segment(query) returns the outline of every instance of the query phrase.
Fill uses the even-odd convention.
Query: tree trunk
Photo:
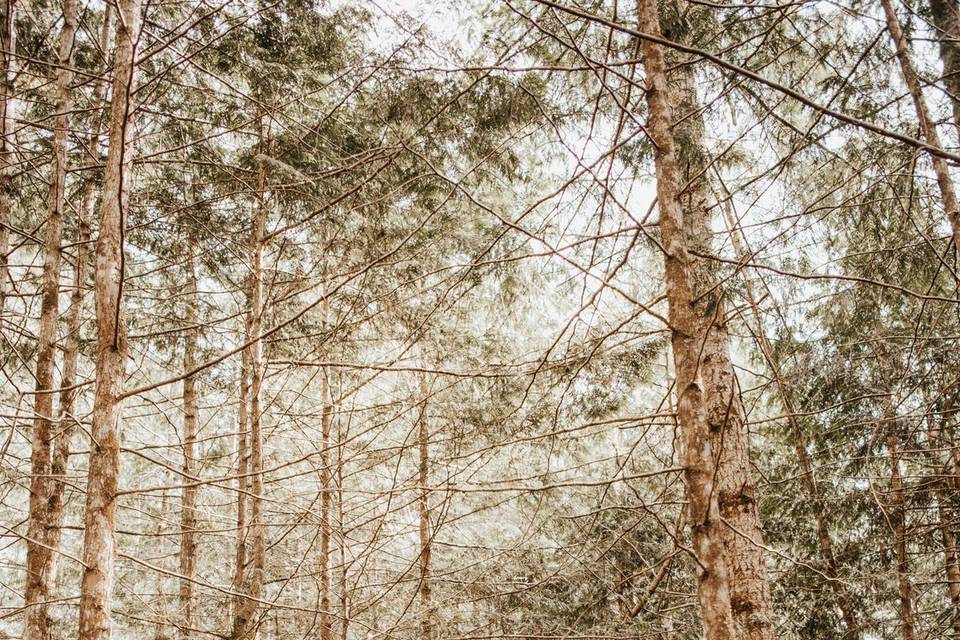
[[[937,33],[940,56],[943,68],[943,82],[950,97],[952,105],[953,120],[958,138],[960,138],[960,8],[955,0],[928,0],[933,23]]]
[[[3,14],[0,26],[0,60],[2,64],[0,82],[0,138],[0,317],[4,313],[8,273],[9,228],[13,194],[13,178],[16,171],[14,105],[15,92],[14,81],[16,69],[16,36],[15,21],[17,0],[3,0]]]
[[[698,565],[698,595],[702,613],[705,635],[708,640],[728,640],[737,637],[731,607],[730,577],[724,555],[722,527],[715,488],[714,455],[703,386],[700,380],[699,356],[703,338],[700,334],[701,326],[694,309],[694,266],[688,249],[683,216],[678,197],[679,173],[672,128],[673,117],[664,56],[660,46],[648,40],[642,40],[642,53],[646,75],[646,99],[649,112],[647,130],[654,145],[660,235],[664,257],[669,317],[678,401],[678,417],[683,447],[684,475],[694,552]],[[656,0],[637,0],[639,30],[650,35],[660,36]]]
[[[60,32],[53,127],[52,155],[43,264],[41,305],[36,368],[36,389],[32,438],[28,536],[27,537],[24,640],[48,640],[51,635],[48,602],[54,586],[52,570],[56,549],[53,545],[53,529],[56,525],[54,486],[58,483],[53,474],[53,425],[54,373],[59,305],[59,288],[67,146],[71,92],[74,41],[77,27],[77,0],[65,0],[63,4],[63,25]]]
[[[729,567],[732,611],[742,637],[751,640],[769,640],[775,637],[763,553],[763,536],[757,506],[757,495],[749,459],[749,435],[730,354],[730,341],[724,307],[724,296],[714,263],[709,257],[715,255],[713,246],[711,194],[706,173],[709,163],[704,150],[704,126],[697,95],[693,68],[690,64],[673,65],[669,78],[680,121],[674,129],[680,182],[687,185],[679,195],[688,246],[696,256],[691,258],[691,270],[695,300],[693,310],[699,324],[697,335],[704,336],[699,365],[703,388],[705,409],[714,455],[718,460],[716,468],[716,485],[719,513],[728,526],[718,528]]]
[[[197,524],[196,501],[199,486],[194,483],[198,470],[196,460],[196,442],[199,411],[195,376],[189,375],[183,379],[183,410],[184,414],[183,429],[183,473],[185,485],[182,491],[181,516],[181,539],[179,563],[180,637],[185,640],[192,635],[193,621],[193,582],[196,554],[196,528]],[[198,301],[195,234],[188,229],[187,283],[185,288],[186,304],[185,322],[188,327],[184,335],[183,366],[184,372],[192,371],[196,365],[198,310]]]
[[[903,34],[891,0],[881,0],[890,34],[895,48],[903,79],[912,98],[925,141],[931,148],[942,149],[935,122],[931,116],[922,92],[920,82],[910,56],[907,41]],[[930,153],[930,159],[933,166],[945,211],[951,226],[955,250],[960,254],[960,214],[955,188],[946,161],[941,157]]]
[[[839,569],[834,552],[827,519],[827,506],[822,496],[807,450],[807,442],[802,428],[797,418],[793,403],[774,351],[767,337],[756,296],[749,280],[744,279],[744,288],[754,319],[755,329],[761,351],[775,381],[788,421],[804,487],[809,499],[817,537],[819,554],[835,600],[846,629],[843,638],[851,640],[859,640],[861,634],[852,603],[839,578]],[[735,221],[728,207],[724,209],[729,234],[738,260],[742,263],[748,261],[749,253],[737,231]]]
[[[49,545],[53,549],[59,549],[60,545],[64,515],[65,478],[71,449],[71,440],[78,422],[75,416],[75,403],[78,391],[74,386],[77,382],[77,368],[83,312],[83,297],[87,279],[90,238],[91,234],[90,223],[94,214],[96,186],[92,180],[84,183],[78,217],[77,243],[71,300],[66,319],[67,328],[64,349],[61,388],[59,399],[58,436],[55,440],[51,473],[54,479],[50,504],[52,528]],[[87,146],[89,157],[97,157],[101,126],[99,112],[106,100],[107,83],[101,80],[96,83],[94,91],[94,114],[92,118],[92,129]],[[111,46],[111,21],[112,9],[109,4],[105,6],[100,37],[101,51],[108,52]],[[53,589],[56,585],[60,558],[54,553],[50,569],[50,581]]]
[[[81,587],[79,619],[79,640],[110,640],[112,633],[112,618],[111,614],[114,562],[116,492],[119,470],[119,435],[127,341],[122,305],[124,224],[128,200],[127,186],[131,166],[133,118],[132,92],[135,75],[136,45],[139,38],[140,0],[120,0],[117,24],[117,43],[114,66],[109,145],[104,185],[99,236],[96,249],[95,296],[97,331],[96,387],[91,430],[91,450],[88,475],[83,552],[84,569]]]
[[[257,637],[259,604],[263,592],[265,556],[265,531],[263,519],[263,463],[260,394],[263,370],[262,341],[259,337],[261,332],[263,309],[262,254],[266,220],[265,190],[265,169],[262,162],[258,174],[258,205],[253,220],[250,245],[250,302],[247,320],[247,334],[253,342],[248,348],[250,373],[249,398],[249,486],[251,507],[250,512],[249,535],[251,544],[250,555],[250,566],[246,568],[240,566],[238,548],[238,569],[242,569],[242,580],[239,591],[244,595],[238,597],[235,608],[232,635],[232,640],[252,640]]]
[[[250,355],[250,349],[244,349],[241,355],[241,366],[239,378],[238,438],[237,443],[238,450],[237,473],[237,514],[235,566],[233,585],[234,592],[241,592],[245,579],[247,536],[248,532],[247,519],[249,456],[248,448],[249,432]],[[249,322],[245,322],[244,337],[249,342]],[[240,598],[236,597],[234,604],[235,610],[239,606]]]
[[[907,546],[903,486],[900,470],[900,462],[898,437],[894,430],[887,436],[886,443],[889,457],[890,471],[889,516],[894,538],[894,546],[897,562],[897,574],[900,602],[901,633],[904,640],[916,640],[917,637],[912,602],[912,587],[909,574],[909,562]]]
[[[421,640],[432,640],[434,633],[433,628],[431,560],[432,548],[432,541],[430,525],[429,484],[429,426],[426,414],[428,399],[428,389],[425,374],[420,373],[419,378],[421,401],[420,410],[418,418],[419,472],[418,480],[419,488],[418,504],[419,518],[420,562],[420,616]]]
[[[951,493],[954,488],[952,480],[954,471],[951,462],[949,453],[946,461],[938,454],[941,447],[946,443],[948,452],[952,451],[952,438],[945,437],[947,418],[944,411],[940,416],[941,424],[937,426],[934,415],[927,416],[928,426],[927,437],[928,445],[927,449],[930,459],[931,467],[937,475],[933,480],[935,484],[934,499],[937,509],[938,525],[942,536],[945,575],[947,582],[947,592],[951,605],[951,622],[953,626],[953,637],[960,640],[960,557],[955,533],[953,529],[955,521],[955,513],[951,506]],[[949,391],[944,394],[949,397]]]
[[[348,594],[348,578],[346,556],[346,544],[344,506],[344,449],[347,435],[344,430],[342,417],[337,418],[337,468],[336,473],[337,503],[337,526],[339,542],[338,546],[339,558],[339,578],[341,629],[340,636],[341,640],[347,640],[348,636],[350,619],[350,600]],[[338,403],[335,407],[339,407]]]
[[[330,448],[331,414],[331,394],[329,380],[329,370],[325,367],[322,373],[321,392],[323,400],[321,423],[321,503],[320,526],[320,604],[320,640],[332,640],[331,586],[330,563],[331,541],[331,524],[330,517],[331,497]],[[326,297],[324,297],[323,310],[325,326],[328,310]]]

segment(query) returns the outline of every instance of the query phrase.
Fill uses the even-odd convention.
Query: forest
[[[0,0],[0,640],[960,640],[960,0]]]

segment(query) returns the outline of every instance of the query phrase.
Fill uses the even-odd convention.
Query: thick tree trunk
[[[714,454],[718,459],[715,484],[720,514],[728,526],[719,528],[730,573],[732,610],[742,637],[751,640],[768,640],[775,637],[763,553],[763,536],[757,506],[757,495],[749,460],[749,435],[730,354],[730,339],[726,324],[723,292],[717,275],[716,264],[708,257],[715,255],[713,244],[711,195],[706,172],[709,166],[704,150],[704,129],[692,65],[673,66],[669,77],[680,123],[674,128],[680,183],[687,185],[679,195],[689,250],[700,257],[692,257],[691,269],[695,299],[693,310],[699,325],[697,333],[704,337],[699,364],[704,394],[704,403]]]
[[[818,541],[818,549],[822,564],[846,630],[843,637],[848,640],[859,640],[861,634],[852,602],[839,578],[839,568],[833,549],[833,543],[829,531],[827,506],[822,496],[807,450],[807,442],[796,414],[789,390],[783,376],[773,348],[767,337],[756,296],[749,281],[745,279],[744,284],[746,295],[752,311],[758,343],[777,386],[791,432],[804,486],[807,492]],[[724,209],[729,233],[738,261],[747,262],[749,254],[738,233],[736,223],[728,208]]]
[[[0,75],[0,153],[0,317],[4,313],[8,274],[9,229],[13,193],[13,177],[15,173],[15,141],[14,104],[15,94],[14,79],[16,71],[16,33],[15,24],[17,0],[2,0],[3,14],[0,23]]]
[[[428,388],[425,375],[421,373],[419,377],[421,404],[418,419],[419,427],[418,432],[419,466],[418,480],[419,488],[418,502],[419,520],[420,566],[420,640],[432,640],[434,634],[433,627],[431,562],[432,550],[432,541],[430,521],[429,459],[429,426],[426,413],[428,400]]]
[[[900,458],[898,437],[894,429],[887,437],[886,442],[889,458],[890,469],[889,514],[890,521],[894,538],[893,542],[897,561],[897,575],[900,603],[901,632],[904,640],[916,640],[917,636],[912,601],[912,586],[909,573],[909,562],[907,546],[903,485],[900,470]]]
[[[114,71],[109,144],[104,185],[99,236],[96,249],[95,296],[97,331],[96,387],[91,430],[91,450],[88,475],[83,552],[84,569],[81,587],[79,619],[79,640],[110,640],[112,633],[111,613],[114,566],[116,492],[119,470],[119,435],[127,341],[122,305],[123,263],[123,235],[128,199],[127,186],[131,167],[133,120],[132,90],[134,86],[136,51],[140,27],[140,0],[120,0],[117,24],[117,44],[113,67]]]
[[[643,39],[642,52],[646,74],[646,98],[649,112],[647,129],[654,145],[660,235],[664,257],[669,315],[678,400],[678,418],[682,437],[684,473],[694,554],[698,563],[698,593],[706,639],[725,640],[737,637],[731,607],[730,575],[724,556],[723,535],[715,487],[714,455],[703,386],[700,376],[699,357],[703,339],[700,322],[694,308],[694,264],[688,248],[683,215],[678,197],[680,175],[672,130],[673,116],[663,51],[658,44]],[[637,0],[639,31],[659,37],[660,31],[656,0]]]
[[[199,486],[193,483],[198,471],[196,460],[196,446],[198,415],[199,411],[195,376],[189,375],[183,379],[183,473],[185,485],[182,491],[181,506],[181,538],[179,564],[180,580],[179,584],[180,638],[187,639],[192,635],[193,621],[193,583],[196,555],[196,528],[197,524],[196,501]],[[184,335],[183,372],[193,371],[197,363],[198,303],[195,234],[188,230],[187,280],[185,290],[186,306],[185,321],[188,327]]]
[[[265,172],[262,163],[258,175],[258,206],[253,219],[250,244],[250,302],[247,321],[247,334],[253,342],[248,348],[250,373],[249,398],[249,463],[250,519],[248,535],[250,539],[250,567],[240,567],[238,550],[238,569],[242,570],[242,579],[238,589],[243,595],[237,599],[231,636],[232,640],[252,640],[257,637],[259,604],[263,593],[265,556],[265,527],[263,517],[263,462],[260,396],[263,371],[262,341],[259,337],[261,333],[263,309],[262,254],[266,220],[265,190]]]
[[[51,634],[48,602],[54,587],[52,568],[56,550],[53,546],[53,530],[56,525],[54,486],[58,483],[53,474],[54,421],[53,410],[54,367],[56,353],[64,198],[66,175],[67,138],[71,105],[71,89],[74,41],[77,27],[77,0],[65,0],[63,7],[63,25],[60,32],[55,97],[54,133],[51,149],[52,156],[44,251],[40,321],[37,350],[36,385],[32,439],[28,539],[27,545],[25,598],[26,614],[24,629],[24,640],[48,640]]]
[[[929,146],[938,149],[943,149],[935,123],[932,118],[923,95],[920,83],[910,55],[907,41],[904,36],[891,0],[881,0],[890,34],[895,48],[903,79],[912,98],[924,139]],[[943,206],[951,226],[955,250],[960,254],[960,215],[955,187],[949,172],[946,160],[930,152],[930,159],[933,166],[941,196]]]
[[[953,120],[958,138],[960,138],[960,7],[955,0],[929,0],[930,10],[939,45],[940,56],[943,68],[943,82],[950,97],[952,105]]]

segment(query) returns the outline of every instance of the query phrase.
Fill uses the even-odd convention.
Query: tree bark
[[[14,105],[15,91],[14,81],[16,70],[16,33],[15,24],[17,0],[3,0],[3,15],[0,24],[0,61],[2,64],[0,82],[0,316],[4,314],[8,275],[9,228],[13,194],[13,179],[15,172],[15,138]]]
[[[901,634],[904,640],[916,640],[917,636],[912,601],[912,585],[910,581],[902,478],[900,468],[899,440],[895,429],[886,438],[890,469],[889,515],[894,541],[893,540],[897,564],[897,575],[900,603]]]
[[[929,0],[929,6],[939,45],[939,51],[943,69],[943,81],[952,104],[952,112],[956,135],[960,138],[960,8],[955,0]]]
[[[78,423],[75,413],[77,370],[84,300],[84,290],[87,280],[90,238],[91,234],[90,223],[94,214],[96,187],[94,181],[87,181],[83,187],[77,223],[77,243],[71,300],[66,319],[67,330],[64,348],[61,388],[59,399],[58,436],[55,440],[51,472],[54,479],[50,508],[52,525],[50,547],[59,550],[64,516],[65,479],[71,448],[71,439]],[[94,113],[87,147],[88,157],[97,157],[101,127],[99,112],[106,100],[107,83],[101,80],[96,83],[94,91]],[[108,52],[111,46],[111,5],[105,5],[100,37],[101,51]],[[55,588],[58,576],[59,556],[54,554],[50,570],[51,583]]]
[[[954,639],[960,639],[960,557],[955,533],[953,527],[956,520],[955,511],[952,507],[951,492],[955,489],[953,481],[954,473],[949,453],[946,462],[938,453],[944,443],[951,445],[951,438],[945,437],[947,419],[946,412],[942,412],[939,417],[941,424],[936,424],[934,415],[927,416],[928,425],[927,436],[928,450],[931,466],[938,475],[933,479],[935,488],[933,497],[937,508],[938,526],[942,537],[945,576],[947,581],[947,592],[951,605],[951,621]],[[947,446],[948,452],[952,451],[952,446]],[[948,400],[946,407],[951,406]],[[949,390],[944,395],[949,396]]]
[[[909,52],[907,40],[904,36],[891,0],[881,0],[888,27],[896,52],[903,79],[912,98],[922,132],[925,140],[929,146],[939,150],[943,149],[935,123],[931,116],[922,92],[921,86]],[[945,159],[930,152],[930,159],[933,166],[946,215],[950,223],[955,250],[960,254],[960,215],[955,187]]]
[[[348,579],[346,555],[345,513],[344,508],[344,468],[345,462],[344,457],[345,443],[347,435],[344,430],[342,417],[337,418],[337,466],[336,473],[337,503],[337,518],[339,562],[339,580],[341,625],[340,636],[341,640],[348,640],[348,636],[350,621],[350,600],[348,592]],[[334,407],[340,407],[336,403]]]
[[[181,538],[179,564],[180,637],[185,640],[192,635],[193,621],[193,583],[196,555],[196,528],[197,524],[196,501],[199,486],[193,483],[198,471],[196,459],[196,446],[198,415],[199,411],[195,375],[187,375],[183,381],[183,473],[185,485],[182,491],[181,506]],[[187,230],[187,280],[185,289],[186,305],[184,321],[187,325],[183,340],[183,369],[185,373],[193,370],[197,362],[198,304],[196,242],[193,230]]]
[[[751,640],[769,640],[775,637],[763,552],[763,535],[757,507],[757,491],[753,480],[749,457],[749,435],[730,354],[730,341],[724,307],[724,294],[711,256],[715,255],[712,230],[712,200],[706,172],[710,166],[704,150],[704,124],[697,95],[693,67],[688,64],[673,65],[669,78],[680,122],[674,127],[680,181],[686,185],[679,196],[683,214],[688,246],[695,255],[691,260],[694,297],[693,310],[699,325],[697,333],[703,337],[699,366],[703,387],[706,416],[716,459],[716,487],[720,515],[727,525],[719,529],[729,567],[732,611],[742,637]]]
[[[694,554],[698,563],[698,593],[706,639],[711,640],[727,640],[737,637],[731,607],[730,577],[724,554],[722,527],[715,488],[714,455],[703,386],[700,378],[699,355],[703,339],[700,322],[694,308],[694,265],[687,244],[683,214],[678,196],[680,175],[672,130],[673,116],[664,55],[661,46],[648,40],[642,40],[642,54],[646,75],[646,99],[649,112],[647,130],[654,145],[660,235],[664,257],[669,319],[678,399],[678,417],[683,447],[684,476]],[[639,30],[650,35],[660,36],[656,0],[637,0]]]
[[[829,530],[827,505],[822,496],[811,461],[807,452],[807,441],[797,416],[789,389],[782,374],[780,364],[767,337],[756,296],[748,279],[744,279],[744,288],[754,319],[755,329],[761,351],[774,379],[785,411],[800,469],[803,484],[809,498],[811,514],[814,520],[820,558],[832,592],[846,629],[843,638],[851,640],[859,640],[861,633],[852,602],[839,579],[839,568],[833,549],[833,543]],[[728,230],[737,259],[741,263],[748,261],[749,253],[740,237],[735,221],[728,207],[724,209]]]
[[[66,176],[67,137],[69,122],[74,43],[77,26],[77,0],[65,0],[63,4],[63,25],[60,32],[53,126],[52,155],[43,264],[41,305],[36,367],[36,389],[32,438],[28,535],[27,539],[25,601],[26,610],[24,640],[48,640],[51,634],[48,601],[54,587],[52,569],[56,548],[52,546],[53,530],[57,523],[54,487],[58,483],[53,473],[54,420],[53,411],[54,387],[54,367],[56,354],[64,199]]]
[[[321,502],[320,527],[320,565],[319,569],[320,589],[320,640],[331,640],[332,632],[330,556],[331,550],[331,479],[330,456],[331,408],[331,394],[329,380],[329,370],[325,367],[322,373],[321,390],[323,401],[321,421]],[[328,306],[324,296],[323,309],[324,323],[326,326]]]
[[[419,383],[421,399],[418,421],[419,425],[418,434],[419,462],[418,478],[419,490],[418,500],[420,556],[420,614],[421,640],[432,640],[434,633],[433,627],[431,563],[432,551],[432,540],[430,520],[429,487],[429,426],[426,413],[428,400],[428,389],[425,374],[421,373],[419,377]]]
[[[133,118],[134,107],[132,97],[136,69],[135,60],[140,27],[140,0],[120,0],[116,36],[109,143],[102,203],[100,229],[96,250],[95,297],[97,332],[96,384],[91,431],[91,451],[88,474],[83,551],[84,570],[81,587],[79,619],[79,640],[110,640],[112,633],[111,613],[114,566],[116,492],[119,470],[119,435],[127,341],[122,305],[124,228],[128,199],[127,185],[131,166]]]
[[[232,640],[251,640],[257,637],[259,604],[263,592],[265,556],[265,530],[263,518],[263,463],[260,394],[263,371],[263,364],[261,332],[263,309],[262,255],[266,221],[265,186],[265,168],[261,162],[258,174],[258,205],[253,220],[250,243],[250,301],[247,320],[247,334],[253,342],[248,348],[250,373],[249,397],[249,462],[250,520],[248,534],[251,542],[250,557],[250,566],[242,569],[242,580],[235,608],[232,635]]]

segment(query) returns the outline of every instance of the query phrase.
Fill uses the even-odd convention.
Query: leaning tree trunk
[[[99,236],[96,249],[95,296],[97,331],[96,384],[92,421],[83,549],[84,569],[80,593],[79,640],[110,640],[112,633],[112,601],[114,562],[116,494],[119,470],[120,423],[127,340],[122,306],[124,225],[128,203],[127,185],[131,167],[133,116],[132,91],[134,86],[136,53],[140,20],[140,0],[120,0],[117,24],[117,43],[113,66],[113,90],[108,153],[102,203]]]
[[[943,82],[951,100],[953,120],[956,130],[956,134],[960,139],[960,7],[955,0],[928,0],[933,23],[937,33],[940,56],[943,68]]]
[[[890,522],[894,538],[893,543],[896,555],[898,588],[899,590],[901,631],[903,640],[916,640],[917,636],[912,600],[912,586],[909,574],[909,562],[907,544],[903,485],[900,469],[899,439],[895,423],[886,439],[890,469],[890,486],[888,502]]]
[[[199,486],[196,482],[197,467],[196,456],[196,442],[199,407],[196,389],[196,375],[186,375],[183,380],[183,474],[184,484],[181,501],[181,537],[179,563],[179,581],[180,637],[186,639],[192,635],[193,621],[193,584],[196,556],[196,529],[197,523],[196,502]],[[185,322],[187,326],[183,340],[183,371],[187,374],[195,368],[197,363],[198,301],[195,233],[187,230],[187,280],[185,290],[186,303]]]
[[[15,21],[17,0],[3,0],[3,15],[0,24],[0,90],[0,317],[4,313],[8,272],[9,228],[13,195],[13,180],[15,172],[15,137],[14,104],[15,92],[14,81],[16,69],[16,36]]]
[[[48,194],[40,318],[36,367],[36,389],[32,438],[28,536],[27,536],[24,640],[47,640],[50,636],[49,600],[54,587],[52,568],[56,550],[53,546],[53,530],[57,525],[57,514],[53,513],[54,485],[59,484],[53,475],[54,421],[53,412],[54,380],[59,304],[59,290],[68,128],[71,105],[71,90],[74,42],[77,26],[77,0],[65,0],[63,4],[63,24],[59,38],[58,67],[55,91],[51,171]]]
[[[903,33],[891,0],[881,0],[888,27],[896,52],[903,79],[911,96],[925,141],[932,149],[943,150],[935,122],[932,118],[923,95],[921,85],[910,55],[907,41]],[[937,154],[929,153],[930,159],[933,166],[941,196],[942,203],[951,226],[955,249],[960,255],[960,212],[955,187],[946,160]]]
[[[698,565],[698,594],[707,640],[730,640],[737,637],[731,607],[731,592],[729,571],[724,557],[723,534],[715,486],[714,458],[706,398],[699,363],[702,342],[701,323],[694,308],[695,265],[688,248],[683,215],[678,197],[680,176],[672,129],[673,123],[670,90],[662,47],[645,38],[642,42],[643,63],[646,71],[646,99],[649,112],[647,130],[654,146],[660,233],[664,259],[669,317],[678,402],[678,417],[683,446],[684,475],[694,552]],[[656,0],[637,0],[639,31],[654,36],[660,35]]]
[[[265,169],[262,162],[258,174],[258,204],[253,221],[250,244],[250,301],[247,320],[247,334],[252,342],[248,348],[250,373],[249,398],[249,462],[250,520],[247,535],[250,539],[250,566],[242,568],[242,582],[238,585],[240,594],[236,600],[231,640],[251,640],[257,636],[259,606],[263,591],[265,556],[265,530],[263,518],[263,463],[260,394],[263,371],[262,341],[260,337],[262,328],[263,304],[262,259],[266,219],[265,189]]]
[[[704,149],[704,126],[697,95],[693,65],[675,63],[669,77],[679,120],[674,129],[680,182],[686,185],[679,196],[683,213],[687,246],[697,256],[690,259],[695,299],[693,311],[699,324],[697,332],[703,339],[699,365],[704,394],[704,403],[714,454],[717,459],[715,487],[720,515],[727,525],[719,529],[729,568],[732,610],[742,638],[753,640],[769,640],[775,637],[763,553],[763,535],[757,507],[757,493],[749,461],[749,435],[730,354],[730,341],[724,307],[723,292],[713,260],[712,211],[709,183],[706,175],[709,165]]]

